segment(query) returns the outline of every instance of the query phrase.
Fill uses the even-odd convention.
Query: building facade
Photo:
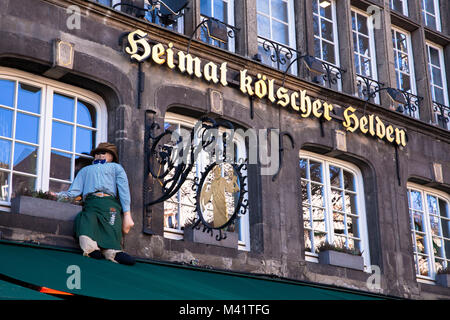
[[[327,0],[255,0],[191,0],[179,16],[161,7],[153,9],[147,2],[60,0],[1,0],[0,19],[0,233],[3,240],[30,241],[60,247],[77,247],[70,220],[15,213],[10,203],[26,190],[59,191],[67,189],[79,169],[90,161],[89,153],[99,142],[108,141],[118,145],[120,162],[127,172],[132,198],[131,210],[136,225],[124,239],[124,250],[137,257],[268,275],[414,299],[449,299],[450,289],[439,283],[438,274],[450,264],[450,3],[445,0]],[[216,227],[211,235],[189,227],[198,214],[195,187],[212,160],[200,152],[181,187],[162,201],[152,203],[163,191],[164,179],[150,175],[150,167],[157,170],[150,150],[152,138],[166,130],[191,130],[204,115],[240,130],[233,140],[235,159],[252,159],[252,146],[270,139],[267,132],[285,133],[271,142],[270,156],[246,165],[239,188],[245,210],[239,210],[225,231]],[[319,253],[322,245],[327,244],[361,253],[363,266],[359,270],[325,263]],[[231,199],[224,202],[205,201],[204,206],[222,207],[227,215]],[[273,160],[282,155],[282,165],[271,170],[266,158]],[[266,133],[253,141],[251,133]],[[215,240],[223,232],[228,233],[227,239]]]

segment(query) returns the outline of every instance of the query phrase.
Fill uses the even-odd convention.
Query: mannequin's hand
[[[125,212],[124,211],[123,217],[122,232],[125,234],[127,234],[134,225],[134,224],[133,220],[131,216],[131,212],[129,211]]]

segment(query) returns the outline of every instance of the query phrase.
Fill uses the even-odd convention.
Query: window
[[[215,157],[210,155],[209,153],[202,149],[199,153],[192,170],[189,174],[186,180],[177,193],[171,198],[164,202],[164,237],[178,240],[183,238],[183,231],[185,226],[191,224],[196,219],[195,206],[195,198],[196,192],[192,190],[193,181],[196,177],[200,179],[202,173],[208,165],[215,161]],[[224,231],[234,232],[238,232],[239,238],[239,249],[248,251],[250,248],[249,223],[249,211],[244,215],[240,216]],[[196,119],[168,112],[165,118],[165,129],[176,130],[181,134],[180,130],[184,129],[190,132],[198,120]],[[244,138],[235,133],[234,138],[234,152],[235,160],[242,159],[246,159],[246,151]],[[227,166],[231,167],[228,163],[222,163],[222,173],[228,169]],[[200,138],[196,136],[194,142],[196,144],[200,143]],[[234,200],[227,196],[227,202]],[[168,175],[169,180],[173,173]],[[245,200],[248,194],[245,194]]]
[[[337,23],[335,1],[333,0],[313,0],[313,19],[314,41],[314,54],[316,58],[332,65],[338,68],[340,64],[339,59],[338,44]],[[336,87],[333,89],[341,90],[341,85],[340,76],[339,76]],[[332,73],[335,75],[339,71],[332,67]],[[326,82],[322,79],[317,79],[323,86]]]
[[[89,92],[29,74],[10,69],[0,68],[0,204],[9,205],[10,199],[26,190],[45,190],[60,191],[68,188],[76,173],[80,168],[91,161],[90,152],[96,143],[106,139],[106,114],[104,104],[100,98]]]
[[[206,17],[212,17],[217,19],[229,25],[234,26],[234,0],[202,0],[200,1],[202,20]],[[206,30],[202,29],[201,39],[205,42],[228,50],[234,52],[235,48],[234,38],[228,37],[228,43],[223,43],[208,37]],[[227,31],[230,31],[229,27]]]
[[[436,273],[440,270],[449,266],[450,258],[450,222],[449,195],[442,192],[421,186],[412,184],[408,184],[408,199],[410,222],[414,255],[417,277],[431,280],[435,279]]]
[[[158,25],[160,25],[170,30],[183,34],[184,32],[184,15],[179,18],[173,23],[169,25],[166,25],[158,15],[159,10],[157,8],[151,11],[147,11],[145,15],[145,19],[152,23],[154,23]],[[151,7],[150,5],[146,3],[144,7],[149,8]]]
[[[370,267],[370,261],[367,236],[367,230],[365,218],[364,192],[361,171],[353,165],[339,160],[318,155],[301,150],[299,165],[300,169],[305,247],[307,258],[314,260],[318,255],[318,248],[326,242],[334,245],[351,249],[359,249],[363,254],[366,270]]]
[[[445,68],[443,49],[440,46],[427,42],[427,55],[428,61],[429,73],[431,77],[430,85],[432,96],[434,102],[445,106],[449,106],[449,99],[448,95]],[[436,113],[436,121],[439,122],[443,116],[445,116],[439,108],[437,108]]]
[[[257,0],[257,25],[258,41],[259,45],[258,50],[261,55],[263,63],[279,69],[283,71],[289,66],[290,62],[296,58],[295,26],[294,15],[294,5],[292,0]],[[288,72],[295,75],[297,74],[297,66],[294,62]],[[264,39],[272,40],[272,44]]]
[[[352,9],[352,28],[354,51],[354,59],[358,82],[358,93],[360,97],[366,99],[368,94],[364,94],[364,90],[375,90],[376,82],[372,82],[368,89],[362,77],[368,78],[369,84],[371,79],[376,81],[377,77],[375,57],[374,42],[373,28],[369,27],[368,22],[368,15],[358,10]]]
[[[403,14],[403,15],[408,16],[408,1],[406,0],[390,0],[390,5],[391,9],[392,9]]]
[[[435,29],[439,31],[441,31],[440,11],[439,8],[439,0],[422,0],[421,2],[422,6],[422,10],[423,20],[426,26]]]
[[[392,36],[394,52],[395,69],[396,75],[397,88],[404,91],[408,92],[412,94],[416,94],[414,71],[414,65],[412,53],[411,40],[410,34],[405,31],[397,29],[392,29]],[[404,110],[409,115],[418,118],[419,116],[419,111],[417,107],[417,110]]]

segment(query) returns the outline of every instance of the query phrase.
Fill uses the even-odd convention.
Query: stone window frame
[[[422,12],[422,16],[423,22],[425,26],[436,30],[440,32],[442,32],[442,24],[440,10],[440,5],[439,0],[428,0],[434,2],[433,3],[433,4],[435,12],[434,14],[426,10],[426,2],[427,0],[421,0],[420,3]],[[429,26],[427,22],[428,21],[427,17],[429,16],[433,16],[435,18],[436,22],[436,28]]]
[[[249,217],[250,213],[248,209],[246,214],[241,216],[240,221],[240,238],[238,242],[238,250],[246,251],[250,251],[250,221]],[[197,123],[198,119],[169,111],[165,113],[164,123],[168,123],[172,124],[181,125],[188,128],[192,128]],[[169,228],[165,226],[165,221],[164,224],[164,237],[169,239],[176,240],[182,240],[184,235],[184,231],[180,229]],[[238,149],[238,154],[247,153],[246,146],[244,138],[235,132],[234,139]],[[196,168],[197,174],[200,174],[199,169],[200,168]],[[248,194],[246,194],[244,199],[248,199]],[[180,191],[178,191],[176,196],[178,197]],[[179,199],[178,202],[182,202]],[[166,204],[166,201],[163,203]]]
[[[234,5],[234,0],[200,0],[200,4],[204,1],[209,1],[212,3],[211,8],[211,13],[206,15],[213,18],[217,18],[217,17],[214,12],[215,8],[214,7],[214,3],[215,1],[219,1],[227,3],[227,20],[222,22],[226,23],[229,25],[234,26],[235,24]],[[229,51],[234,53],[235,51],[235,36],[234,38],[230,37],[228,37],[228,42],[225,49]],[[218,41],[213,39],[209,39],[209,41],[204,41],[207,39],[202,39],[202,37],[201,36],[202,41],[203,41],[212,45],[222,48],[222,47]],[[200,18],[202,22],[205,18],[202,14],[200,8]],[[201,32],[204,32],[203,28]]]
[[[92,105],[96,110],[96,135],[95,140],[96,144],[103,141],[107,141],[107,129],[108,117],[106,105],[103,99],[95,93],[80,88],[26,72],[15,69],[0,67],[0,79],[10,80],[15,82],[15,92],[17,88],[18,83],[22,83],[41,88],[42,92],[41,96],[40,107],[38,143],[34,144],[38,149],[36,167],[36,174],[21,173],[19,175],[36,178],[35,185],[35,190],[49,191],[50,178],[50,165],[52,146],[52,111],[53,93],[57,93],[80,99]],[[66,181],[68,188],[75,177],[75,161],[74,157],[82,155],[75,152],[75,133],[73,137],[71,155],[71,179]],[[0,210],[6,211],[10,211],[10,201],[4,201],[0,201]],[[10,108],[14,113],[13,126],[12,130],[14,130],[16,123],[15,115],[18,111],[15,105],[14,108]],[[12,189],[9,185],[8,192],[8,200],[12,194]],[[16,91],[14,100],[17,105],[17,93]],[[13,169],[8,170],[10,175],[14,173]],[[80,125],[76,123],[72,126],[76,128]],[[14,136],[9,141],[15,141]],[[51,180],[64,182],[57,179]],[[9,161],[13,161],[12,157]]]
[[[430,196],[438,198],[444,201],[447,206],[447,218],[443,220],[448,220],[450,226],[450,195],[442,191],[414,183],[408,182],[407,185],[408,217],[410,225],[410,230],[412,238],[412,253],[414,256],[414,262],[416,278],[418,282],[434,283],[436,276],[436,265],[431,261],[435,261],[435,256],[433,250],[429,250],[432,246],[432,237],[430,219],[430,214],[427,201],[424,196]],[[428,267],[430,272],[428,276],[420,274],[419,270],[420,266],[418,264],[417,259],[418,251],[417,253],[416,235],[417,231],[412,227],[414,224],[412,220],[413,218],[411,211],[422,213],[422,217],[425,222],[424,224],[425,244],[425,248],[428,254],[423,254],[431,258]],[[412,190],[420,193],[422,210],[411,207],[411,198],[410,194]],[[450,254],[449,257],[444,257],[447,261],[447,267],[450,267]],[[440,231],[442,232],[442,226],[439,222]],[[450,245],[450,238],[446,238],[449,243]]]
[[[316,161],[322,163],[325,172],[323,173],[324,179],[323,185],[324,189],[325,212],[326,240],[329,243],[333,243],[333,219],[329,212],[332,212],[331,193],[331,188],[329,176],[329,166],[332,165],[348,171],[353,174],[355,179],[356,201],[358,212],[359,226],[358,224],[360,247],[364,261],[364,272],[371,272],[370,251],[367,223],[365,200],[364,195],[365,195],[364,191],[363,176],[361,170],[355,165],[346,161],[322,155],[308,151],[300,150],[299,153],[299,159],[303,158]],[[310,252],[306,250],[306,241],[305,244],[305,261],[314,262],[318,263],[318,253]],[[304,222],[303,215],[303,203],[301,198],[302,208],[302,219]]]

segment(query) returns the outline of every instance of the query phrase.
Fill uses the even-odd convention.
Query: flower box
[[[200,229],[189,227],[184,227],[184,239],[187,241],[212,245],[232,248],[237,249],[238,247],[238,233],[234,232],[222,232],[222,235],[226,234],[226,239],[217,240],[220,234],[218,230],[212,229],[211,232],[207,232],[202,226]]]
[[[52,219],[67,221],[71,221],[75,219],[76,215],[82,210],[82,206],[76,205],[70,203],[44,199],[21,195],[16,197],[11,200],[11,212],[14,213],[47,218]]]
[[[362,256],[331,250],[326,250],[319,252],[319,262],[322,264],[326,264],[354,269],[364,271],[364,261]]]
[[[450,287],[450,274],[437,274],[436,277],[436,283],[441,286],[446,287]]]

